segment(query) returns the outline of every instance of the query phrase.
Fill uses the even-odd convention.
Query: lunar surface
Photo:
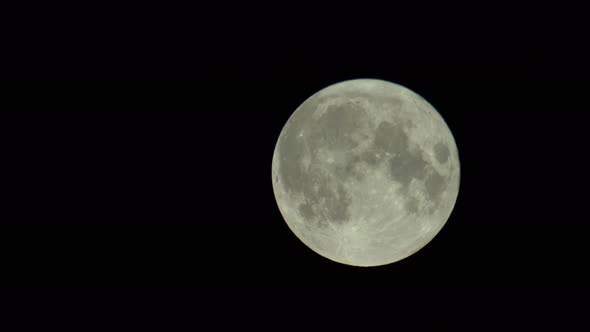
[[[373,79],[359,79],[338,83],[327,87],[308,98],[291,116],[282,130],[275,148],[272,163],[273,190],[280,211],[290,229],[306,245],[317,253],[336,262],[356,266],[375,266],[389,264],[408,257],[422,248],[436,236],[450,216],[458,195],[460,175],[459,157],[455,141],[447,125],[439,113],[424,99],[407,88],[390,82]]]

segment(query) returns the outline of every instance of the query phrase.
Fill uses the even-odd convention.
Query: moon
[[[312,95],[299,106],[284,125],[275,147],[272,162],[272,183],[277,205],[290,230],[308,247],[320,255],[338,263],[364,267],[390,264],[410,256],[425,246],[437,235],[449,218],[454,207],[459,192],[460,170],[458,151],[453,135],[442,117],[431,104],[414,92],[403,86],[379,79],[356,79],[333,84]]]

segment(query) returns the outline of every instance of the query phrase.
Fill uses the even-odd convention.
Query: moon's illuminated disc
[[[417,94],[402,86],[387,81],[371,79],[359,79],[338,83],[327,87],[307,99],[291,116],[282,130],[274,151],[272,166],[273,189],[280,211],[289,227],[303,243],[317,253],[336,262],[357,266],[374,266],[392,263],[412,255],[433,239],[449,218],[458,194],[460,170],[458,153],[454,138],[442,117],[432,106]]]

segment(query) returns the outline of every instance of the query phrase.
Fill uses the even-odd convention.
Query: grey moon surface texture
[[[450,130],[440,114],[426,100],[407,88],[387,81],[375,79],[356,79],[333,84],[312,95],[299,106],[284,125],[275,147],[272,163],[272,180],[274,193],[279,209],[289,228],[304,244],[317,253],[333,261],[354,266],[378,266],[392,263],[408,257],[422,248],[434,238],[450,217],[458,195],[460,178],[460,167],[457,146]]]

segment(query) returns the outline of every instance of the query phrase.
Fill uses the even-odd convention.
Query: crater
[[[449,157],[450,152],[447,146],[441,142],[439,142],[435,144],[434,149],[435,157],[440,164],[443,164],[447,162]]]

